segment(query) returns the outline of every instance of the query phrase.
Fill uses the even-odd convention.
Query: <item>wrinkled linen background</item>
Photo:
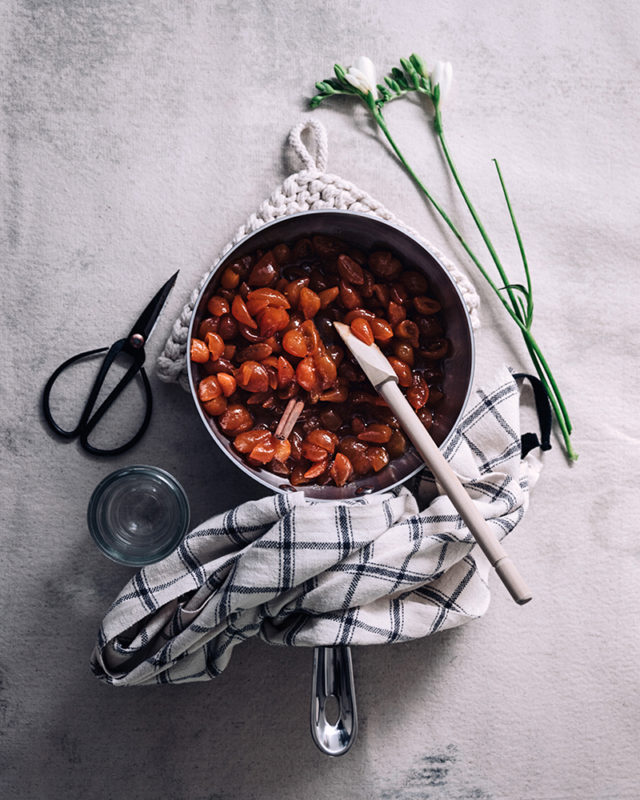
[[[322,798],[637,798],[638,556],[638,230],[639,12],[634,2],[417,2],[152,2],[5,2],[0,5],[2,196],[2,529],[0,659],[0,794],[12,798],[152,798],[228,800]],[[357,649],[354,654],[360,721],[359,741],[344,759],[333,761],[316,751],[308,732],[311,651],[272,648],[256,640],[238,649],[227,672],[214,683],[123,691],[99,684],[87,668],[98,622],[132,571],[106,560],[89,540],[84,514],[92,489],[109,471],[129,463],[151,463],[168,469],[184,484],[195,522],[261,492],[211,444],[185,392],[153,379],[155,410],[150,430],[136,450],[106,462],[50,437],[39,418],[38,395],[45,378],[64,357],[121,337],[160,284],[179,267],[179,279],[147,353],[152,364],[191,288],[235,230],[295,165],[282,157],[288,130],[308,113],[324,121],[329,133],[329,170],[355,182],[467,268],[468,264],[354,104],[338,101],[309,113],[305,100],[336,60],[346,63],[365,52],[385,71],[413,51],[454,62],[454,92],[444,114],[449,144],[504,260],[517,266],[517,250],[490,158],[499,158],[526,244],[536,291],[535,329],[573,415],[578,464],[568,467],[558,442],[549,454],[525,520],[508,540],[508,549],[535,592],[534,602],[519,609],[493,576],[493,603],[484,619],[409,645]],[[461,210],[419,106],[405,100],[388,107],[388,120],[409,160],[444,202]],[[504,362],[529,367],[517,332],[478,280],[483,301],[477,378]]]

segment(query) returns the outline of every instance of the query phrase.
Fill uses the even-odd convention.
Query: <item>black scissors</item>
[[[152,397],[150,384],[144,366],[145,356],[144,347],[153,330],[156,321],[176,280],[178,271],[161,288],[146,307],[126,337],[117,341],[109,347],[104,347],[77,354],[60,365],[49,378],[44,388],[42,402],[43,411],[46,422],[57,434],[68,439],[79,437],[80,444],[87,452],[98,455],[114,455],[124,452],[137,443],[145,432],[150,421],[152,409]],[[145,417],[137,433],[127,443],[112,449],[102,449],[92,446],[88,441],[88,436],[112,404],[138,373],[141,377],[146,397]],[[90,391],[78,424],[73,430],[65,430],[58,425],[52,417],[49,399],[52,388],[58,378],[68,367],[81,360],[97,356],[102,353],[106,353],[101,366]],[[128,356],[132,362],[129,368],[99,407],[94,411],[95,404],[110,367],[120,354]]]

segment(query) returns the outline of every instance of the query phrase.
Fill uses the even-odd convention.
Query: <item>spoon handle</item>
[[[523,604],[531,600],[532,596],[524,580],[485,520],[451,468],[439,449],[396,383],[390,379],[375,388],[386,402],[440,485],[453,504],[516,603]]]

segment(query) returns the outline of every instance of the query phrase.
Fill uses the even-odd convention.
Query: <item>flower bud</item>
[[[428,78],[429,76],[429,71],[424,61],[418,54],[413,54],[409,57],[412,64],[421,77]]]
[[[433,91],[438,85],[439,91],[437,102],[438,107],[442,106],[443,101],[450,90],[452,79],[452,66],[450,62],[438,61],[435,66],[431,74],[431,84]]]
[[[372,61],[364,56],[360,56],[356,61],[354,65],[348,68],[345,78],[349,83],[364,94],[367,95],[371,93],[375,96],[377,92],[376,85],[376,72]]]

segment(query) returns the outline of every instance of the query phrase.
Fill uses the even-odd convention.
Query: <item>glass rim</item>
[[[182,486],[173,475],[161,468],[148,465],[133,465],[118,469],[104,477],[93,490],[87,509],[87,523],[92,539],[104,555],[114,562],[132,567],[143,567],[160,561],[174,551],[187,533],[190,521],[190,509],[187,496]],[[170,493],[176,499],[179,524],[166,545],[149,557],[138,557],[124,555],[105,539],[104,532],[97,518],[98,505],[106,490],[121,479],[136,475],[157,478],[170,489]]]

